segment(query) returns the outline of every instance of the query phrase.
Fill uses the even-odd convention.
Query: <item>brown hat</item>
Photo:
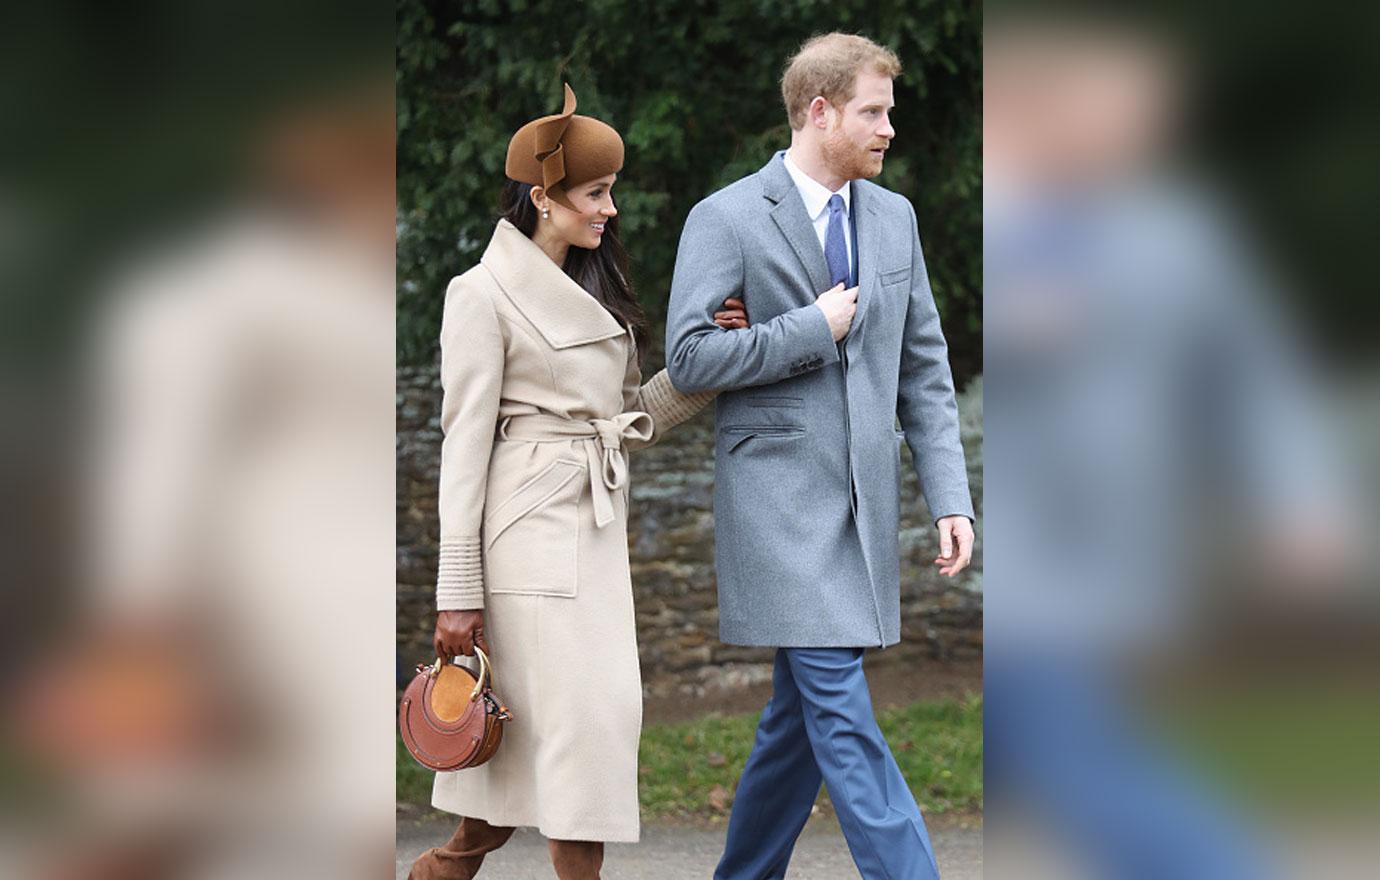
[[[549,197],[568,208],[575,209],[568,199],[566,189],[621,170],[624,157],[624,146],[621,138],[613,128],[596,119],[575,115],[576,99],[571,87],[566,83],[564,108],[560,114],[543,117],[525,124],[511,138],[504,172],[511,179],[543,188]]]

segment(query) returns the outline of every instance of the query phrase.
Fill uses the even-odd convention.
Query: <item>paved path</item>
[[[605,880],[709,880],[721,852],[724,830],[669,826],[644,826],[639,844],[609,844],[601,877]],[[828,816],[809,822],[795,849],[786,880],[856,880],[858,876],[836,821]],[[478,880],[554,880],[544,839],[533,830],[521,829],[503,848],[488,857]],[[982,880],[982,829],[930,828],[944,880]],[[454,828],[448,821],[404,822],[398,824],[396,879],[405,880],[411,861],[427,848],[445,842]]]

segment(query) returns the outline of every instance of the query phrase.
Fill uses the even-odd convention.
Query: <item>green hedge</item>
[[[448,2],[398,1],[398,359],[408,365],[433,359],[446,281],[476,263],[492,231],[508,138],[521,123],[559,109],[562,80],[573,84],[581,112],[609,122],[623,134],[629,151],[616,193],[639,294],[654,322],[663,320],[676,246],[684,219],[695,201],[757,168],[790,139],[779,95],[779,77],[786,59],[812,34],[834,30],[862,33],[896,50],[906,70],[896,84],[896,139],[879,182],[910,197],[918,212],[933,287],[942,310],[960,384],[981,369],[980,3],[954,0],[736,0],[664,3],[593,0],[584,3],[475,0]]]

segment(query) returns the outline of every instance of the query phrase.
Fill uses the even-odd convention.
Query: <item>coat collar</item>
[[[775,205],[770,210],[771,217],[799,258],[816,293],[827,291],[829,275],[823,252],[799,191],[784,164],[784,151],[779,151],[758,173],[762,181],[764,196]]]
[[[481,261],[514,305],[554,349],[561,349],[617,337],[627,332],[607,310],[548,257],[545,252],[506,219],[500,219]]]
[[[773,219],[801,261],[817,295],[828,289],[828,270],[819,241],[795,182],[784,164],[785,151],[778,151],[758,173],[763,185],[763,194],[774,206],[769,209]],[[859,293],[853,327],[857,328],[863,321],[877,276],[879,255],[878,246],[881,230],[877,188],[868,181],[854,181],[850,183],[852,216],[855,232],[855,244],[858,254],[858,277]],[[860,335],[850,329],[850,339]]]

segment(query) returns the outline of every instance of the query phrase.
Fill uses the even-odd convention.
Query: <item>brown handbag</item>
[[[512,715],[493,693],[491,664],[485,653],[476,646],[475,650],[480,662],[478,679],[469,669],[438,659],[431,666],[418,664],[415,676],[405,689],[399,707],[399,726],[402,739],[410,754],[424,766],[436,771],[452,771],[480,765],[492,757],[501,742],[504,724],[512,719]]]

